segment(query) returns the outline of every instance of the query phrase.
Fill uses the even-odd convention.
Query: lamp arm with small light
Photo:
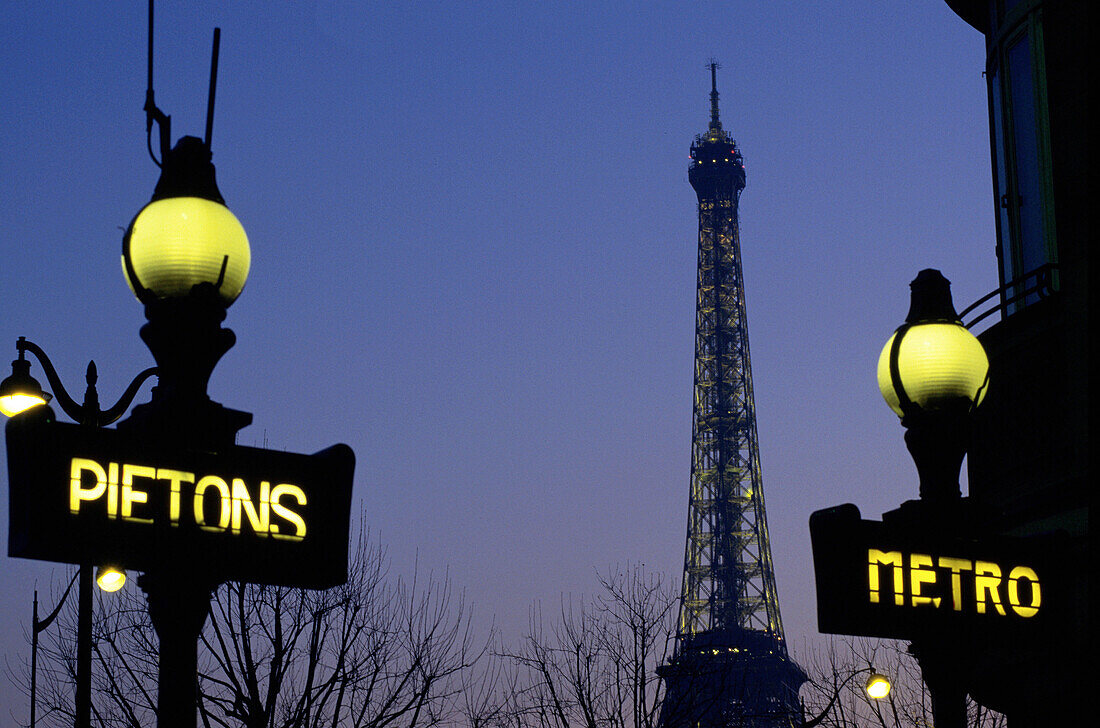
[[[64,387],[60,377],[46,353],[36,344],[20,336],[16,343],[17,350],[21,356],[26,352],[33,354],[43,368],[56,400],[62,410],[77,422],[83,422],[84,413],[84,407],[73,400]]]
[[[24,337],[18,337],[17,350],[22,358],[25,352],[32,353],[42,366],[57,402],[63,411],[77,422],[101,427],[109,425],[121,418],[135,398],[142,384],[151,377],[158,374],[158,367],[151,367],[139,373],[132,381],[117,402],[106,410],[99,409],[94,393],[94,364],[89,373],[90,396],[83,405],[77,403],[67,392],[54,366],[42,348]]]
[[[868,667],[853,671],[835,688],[832,696],[829,702],[820,714],[808,721],[804,721],[801,725],[801,728],[813,728],[821,723],[834,707],[844,689],[851,680],[857,675],[870,672],[871,674],[868,683],[876,676],[880,677],[873,666],[869,665]],[[870,696],[877,699],[883,696]]]
[[[53,611],[45,618],[40,620],[35,617],[33,627],[35,633],[41,632],[48,628],[57,617],[64,605],[72,588],[76,582],[79,575],[79,569],[73,576]],[[36,601],[37,599],[37,590],[36,592]]]

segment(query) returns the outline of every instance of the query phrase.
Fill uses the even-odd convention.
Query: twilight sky
[[[555,610],[561,593],[591,594],[597,570],[639,562],[680,582],[687,511],[696,258],[695,196],[686,179],[689,143],[709,121],[707,58],[718,58],[722,119],[746,157],[747,187],[741,198],[741,231],[764,486],[786,636],[796,655],[817,632],[807,518],[816,509],[852,501],[870,518],[916,495],[916,478],[897,420],[878,394],[873,371],[880,348],[908,310],[908,283],[922,267],[938,267],[950,280],[959,310],[997,286],[982,37],[941,2],[686,2],[386,3],[333,0],[240,3],[162,0],[157,7],[156,98],[179,135],[203,133],[212,28],[222,26],[222,43],[213,149],[221,191],[249,234],[253,260],[249,282],[226,320],[239,339],[213,374],[212,398],[256,415],[238,442],[308,453],[342,440],[356,451],[355,506],[389,549],[396,573],[447,570],[484,625],[494,618],[506,640],[520,638],[535,600]],[[144,314],[121,277],[121,233],[152,193],[158,171],[146,154],[144,132],[146,2],[5,3],[0,13],[0,205],[4,284],[0,289],[0,379],[22,334],[47,350],[73,395],[80,397],[87,360],[97,361],[100,398],[109,405],[152,358],[137,334]],[[70,567],[8,558],[0,555],[0,671],[28,657],[32,590],[67,580]],[[26,715],[28,702],[0,677],[0,727]],[[0,540],[8,540],[7,487],[0,493]]]

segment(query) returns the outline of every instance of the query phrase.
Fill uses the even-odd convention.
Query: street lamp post
[[[38,592],[35,588],[33,600],[32,623],[31,681],[30,710],[30,728],[35,728],[36,724],[37,692],[37,665],[38,635],[52,624],[65,604],[80,571],[77,572],[70,581],[57,605],[45,619],[40,620],[38,616]]]
[[[968,503],[961,495],[959,480],[960,468],[969,443],[973,410],[983,401],[988,385],[988,360],[980,342],[963,327],[952,304],[949,283],[938,270],[926,269],[911,284],[911,307],[905,321],[888,340],[878,360],[878,380],[882,395],[906,429],[905,440],[917,468],[920,482],[920,500],[905,502],[899,509],[884,515],[884,520],[904,528],[931,527],[949,533],[960,533],[970,517]],[[914,640],[909,648],[921,665],[922,675],[930,693],[936,728],[965,728],[967,692],[962,681],[960,635],[926,634]]]
[[[7,416],[14,416],[34,407],[45,405],[52,398],[30,374],[30,362],[24,357],[28,351],[39,361],[56,396],[56,401],[63,411],[79,424],[90,428],[103,427],[117,421],[126,411],[144,382],[158,371],[154,368],[148,368],[137,375],[117,402],[106,410],[101,410],[96,385],[98,375],[94,361],[89,363],[86,373],[86,388],[82,404],[77,404],[65,389],[50,359],[40,346],[20,336],[17,342],[18,357],[13,363],[13,373],[0,384],[0,410]],[[90,686],[93,564],[84,562],[79,565],[78,580],[78,620],[75,710],[77,728],[90,728],[91,690]],[[31,653],[36,652],[38,626],[36,621]],[[116,577],[112,591],[122,586]],[[35,709],[32,705],[32,723]],[[32,663],[37,656],[32,653]],[[32,704],[35,699],[32,689]],[[32,684],[36,681],[32,674]]]
[[[219,359],[236,342],[233,332],[221,327],[227,309],[243,289],[250,262],[248,242],[242,226],[224,204],[215,182],[208,144],[196,138],[186,136],[166,154],[153,198],[135,217],[124,237],[122,259],[126,281],[144,307],[148,322],[140,330],[158,365],[139,374],[116,404],[107,410],[99,408],[94,362],[88,366],[85,399],[79,406],[67,393],[43,349],[21,336],[12,375],[0,383],[0,406],[10,415],[47,402],[51,398],[29,374],[28,352],[40,361],[61,408],[81,425],[93,428],[112,424],[124,414],[143,382],[155,373],[159,376],[150,403],[136,406],[117,429],[137,441],[153,447],[213,451],[233,445],[238,430],[251,422],[251,415],[213,402],[207,394],[208,379]],[[165,547],[155,555],[155,564],[137,580],[148,599],[150,617],[160,639],[158,721],[160,727],[194,727],[197,686],[197,640],[208,613],[210,593],[221,580],[217,564],[198,564],[183,547]],[[77,728],[86,728],[90,709],[90,667],[91,593],[93,565],[80,564],[77,712]]]
[[[235,344],[235,334],[222,326],[227,310],[243,289],[250,265],[250,248],[242,225],[226,206],[216,183],[210,145],[219,33],[215,28],[206,139],[184,136],[169,150],[168,116],[154,106],[152,86],[152,6],[150,2],[150,72],[145,110],[150,138],[154,122],[160,126],[160,175],[150,202],[137,213],[122,239],[122,268],[128,285],[144,308],[147,322],[139,331],[158,365],[135,378],[121,401],[105,413],[99,408],[91,365],[84,405],[77,405],[65,393],[42,349],[20,338],[12,376],[0,384],[0,409],[44,404],[50,397],[30,377],[26,351],[41,360],[63,409],[89,428],[101,427],[120,418],[143,380],[155,372],[159,378],[148,403],[137,405],[115,431],[97,432],[54,421],[49,407],[39,406],[42,417],[24,416],[7,427],[11,489],[23,516],[13,519],[12,555],[80,564],[89,554],[143,573],[137,582],[147,596],[149,615],[159,639],[157,725],[161,728],[195,728],[198,692],[197,643],[208,614],[211,592],[226,579],[307,588],[326,588],[347,582],[347,542],[355,453],[342,443],[308,455],[236,446],[237,432],[251,422],[253,415],[212,402],[206,390],[217,361]],[[170,481],[170,488],[157,493],[132,486],[134,477]],[[102,499],[106,513],[80,506]],[[111,570],[101,569],[101,583],[106,583]],[[183,482],[190,491],[181,508]],[[131,511],[134,502],[142,506],[140,516]],[[91,567],[81,569],[90,584]]]
[[[244,286],[250,263],[250,250],[243,227],[226,206],[218,189],[208,143],[194,137],[183,137],[174,149],[164,152],[161,175],[151,200],[135,217],[123,239],[122,263],[128,285],[145,308],[147,321],[140,332],[158,364],[159,378],[151,402],[136,407],[118,429],[153,445],[215,451],[234,444],[237,431],[251,422],[251,413],[232,410],[212,401],[207,394],[208,381],[217,362],[235,343],[233,331],[220,327],[227,310]],[[208,614],[210,594],[221,580],[215,564],[197,564],[185,550],[165,548],[157,557],[157,568],[146,571],[137,581],[147,596],[150,617],[160,639],[158,726],[193,728],[197,693],[197,642]]]

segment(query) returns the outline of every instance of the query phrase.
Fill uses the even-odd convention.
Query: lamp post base
[[[79,567],[78,588],[78,654],[76,675],[77,679],[75,700],[76,728],[91,728],[91,654],[93,597],[92,592],[92,582],[93,568],[91,564],[85,563]]]
[[[922,679],[928,687],[933,716],[933,722],[936,728],[967,728],[967,691],[963,687],[958,663],[959,657],[958,652],[951,652],[942,648],[936,643],[915,642],[909,646],[909,652],[916,657],[921,667]]]
[[[918,470],[921,500],[933,504],[948,504],[960,498],[961,492],[959,481],[961,466],[970,443],[972,426],[969,400],[961,399],[938,410],[927,411],[919,410],[906,415],[901,422],[906,429],[904,440]]]
[[[137,581],[147,597],[149,613],[160,642],[157,724],[159,728],[194,728],[196,724],[196,710],[198,694],[197,643],[208,615],[211,593],[216,586],[196,576],[183,573],[179,569],[161,568],[157,574],[144,574]]]

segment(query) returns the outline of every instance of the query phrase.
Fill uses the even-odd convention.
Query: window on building
[[[1024,285],[1007,289],[1006,298],[1010,299],[1035,283],[1033,273],[1057,261],[1045,78],[1043,59],[1041,12],[1035,5],[1024,5],[1023,13],[1003,16],[1006,22],[992,40],[987,65],[990,96],[994,175],[998,205],[998,253],[1002,286],[1026,278]],[[1039,299],[1039,293],[1032,293],[1008,305],[1009,314]]]

